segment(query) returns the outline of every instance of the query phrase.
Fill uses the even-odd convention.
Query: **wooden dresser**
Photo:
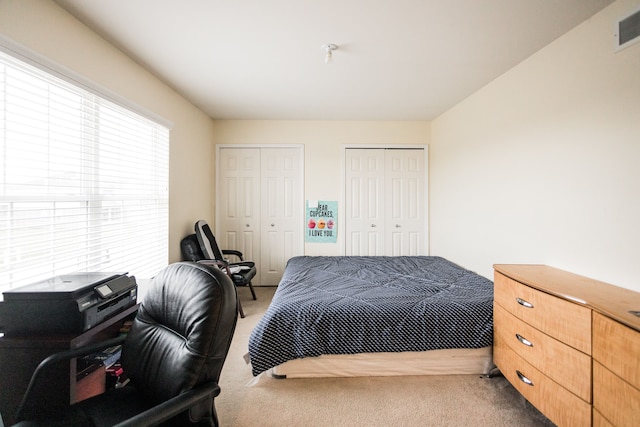
[[[516,265],[496,264],[494,286],[494,362],[509,381],[522,395],[558,426],[640,426],[640,316],[632,312],[640,311],[640,293],[601,282],[544,265]]]

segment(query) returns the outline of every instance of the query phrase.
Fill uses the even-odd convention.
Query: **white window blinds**
[[[80,271],[113,272],[128,272],[138,278],[150,278],[168,263],[168,178],[169,132],[167,128],[98,95],[6,54],[0,49],[0,292],[57,275]]]

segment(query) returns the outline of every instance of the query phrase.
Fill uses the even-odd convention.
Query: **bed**
[[[301,256],[290,259],[269,308],[253,330],[249,339],[249,357],[254,377],[269,370],[277,377],[370,376],[440,374],[486,374],[492,369],[493,297],[493,282],[441,257],[425,256],[401,257],[371,257],[339,256],[331,257]]]

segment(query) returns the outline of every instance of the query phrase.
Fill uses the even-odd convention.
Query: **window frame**
[[[165,193],[159,195],[157,201],[166,205],[161,207],[162,213],[157,221],[162,222],[162,245],[162,260],[143,260],[149,253],[141,253],[140,258],[142,263],[153,263],[152,271],[157,271],[168,263],[168,253],[169,199],[168,189],[169,181],[169,157],[170,135],[172,124],[167,120],[134,103],[115,94],[107,89],[48,59],[12,41],[4,36],[0,35],[0,51],[10,56],[77,88],[82,92],[86,92],[97,99],[99,103],[103,102],[110,103],[166,130],[166,135],[162,135],[166,143],[165,152],[161,160],[167,163],[161,167],[166,167],[166,174],[161,177],[165,180]],[[38,201],[55,205],[59,203],[86,203],[84,209],[91,210],[92,204],[116,200],[122,202],[127,197],[116,197],[112,198],[107,195],[96,196],[90,194],[86,197],[77,198],[71,197],[67,199],[63,197],[56,199],[46,200],[28,195],[7,197],[0,193],[0,225],[3,220],[7,205],[28,201]],[[54,266],[49,274],[35,274],[28,278],[7,281],[2,262],[0,258],[0,275],[3,279],[0,283],[0,292],[48,278],[54,275],[64,274],[77,271],[86,271],[86,264],[80,263],[58,267]],[[5,267],[12,264],[10,247],[5,247],[4,261]],[[107,263],[99,269],[90,268],[90,271],[114,271]],[[137,276],[138,280],[151,278],[151,273],[147,272],[142,276]],[[4,154],[0,152],[0,167],[4,158]],[[4,250],[0,240],[0,253]],[[92,144],[99,144],[98,140],[94,139]],[[135,195],[129,202],[135,203]],[[134,275],[137,271],[125,271]],[[119,268],[117,272],[126,272]],[[6,230],[10,233],[11,225]],[[86,190],[91,194],[91,189]],[[47,262],[44,258],[41,262]],[[127,252],[124,247],[122,251]],[[2,297],[0,293],[0,302]]]

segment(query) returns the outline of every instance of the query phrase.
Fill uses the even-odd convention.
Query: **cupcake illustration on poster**
[[[306,201],[306,219],[305,242],[328,243],[335,243],[337,240],[337,201]]]

